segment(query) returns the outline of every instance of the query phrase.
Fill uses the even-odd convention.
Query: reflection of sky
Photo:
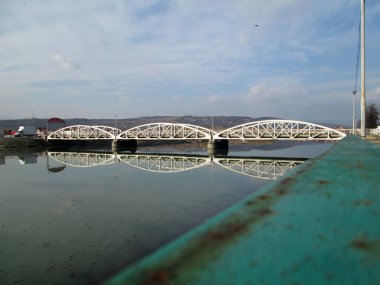
[[[235,156],[246,156],[253,157],[257,156],[270,157],[286,157],[307,158],[311,158],[323,153],[333,145],[333,143],[317,142],[301,142],[279,141],[273,142],[260,142],[256,145],[252,143],[244,144],[240,142],[236,144],[229,142],[228,155]],[[174,146],[144,147],[138,147],[135,153],[177,153],[192,154],[207,155],[207,147],[205,144],[196,146],[193,144],[188,144],[186,145]]]
[[[228,151],[230,155],[255,156],[272,157],[279,157],[310,158],[315,157],[323,153],[329,149],[333,144],[329,143],[302,143],[291,146],[287,146],[286,148],[279,148],[271,149],[269,148],[265,150],[261,149],[252,149],[245,151],[234,150]]]
[[[17,157],[10,157],[1,168],[0,179],[2,183],[0,191],[0,204],[2,257],[8,262],[0,264],[0,280],[9,283],[22,279],[29,284],[56,283],[73,284],[98,283],[110,273],[122,268],[127,264],[205,220],[267,183],[227,171],[219,167],[208,166],[190,171],[166,175],[144,171],[119,163],[110,165],[87,168],[66,167],[61,173],[49,173],[46,168],[47,164],[46,157],[39,157],[36,164],[21,165]]]
[[[202,222],[266,184],[268,180],[260,180],[233,172],[213,164],[183,172],[164,174],[144,171],[123,163],[84,168],[67,167],[59,173],[48,172],[47,167],[58,167],[63,165],[52,159],[47,160],[47,156],[41,156],[30,164],[20,164],[20,158],[31,158],[32,154],[13,154],[7,156],[0,172],[1,189],[0,194],[0,216],[2,216],[0,242],[3,246],[2,256],[8,263],[0,263],[0,279],[10,283],[22,279],[28,283],[35,284],[60,282],[73,284],[98,283],[111,274],[189,229]],[[324,151],[330,144],[313,144],[273,144],[242,151],[233,146],[230,155],[237,156],[289,156],[300,157]],[[195,147],[189,152],[207,155],[207,150]],[[160,147],[164,151],[181,152],[172,147]],[[139,151],[147,150],[139,147]]]

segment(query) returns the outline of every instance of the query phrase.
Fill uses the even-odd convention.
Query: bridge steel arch
[[[59,129],[50,134],[47,138],[49,140],[115,140],[117,135],[122,132],[117,129],[111,127],[105,126],[97,126],[77,125],[73,125]]]
[[[262,121],[257,121],[243,124],[221,131],[215,135],[215,139],[242,140],[242,141],[249,140],[297,140],[306,141],[314,140],[319,141],[324,140],[331,141],[340,140],[346,136],[344,133],[324,126],[301,121],[287,120],[264,120]]]
[[[202,127],[188,124],[168,123],[156,123],[146,124],[134,127],[119,134],[116,138],[118,140],[132,139],[135,140],[199,140],[208,140],[212,139],[213,131],[209,129]]]
[[[92,126],[100,129],[101,129],[110,133],[114,135],[116,139],[116,136],[120,134],[123,131],[120,129],[108,126],[98,125],[95,126]]]

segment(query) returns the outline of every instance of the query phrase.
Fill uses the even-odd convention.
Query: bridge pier
[[[135,140],[113,140],[112,143],[112,150],[118,150],[122,148],[135,149],[136,151],[137,145],[137,141]]]
[[[224,140],[224,139],[222,140],[212,140],[208,141],[208,149],[218,149],[227,148],[228,150],[228,140]]]
[[[227,155],[228,153],[228,140],[210,140],[207,145],[208,150],[208,154],[212,156],[219,155]]]

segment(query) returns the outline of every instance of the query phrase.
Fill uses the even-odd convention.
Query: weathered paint
[[[136,284],[346,284],[380,284],[380,148],[354,137],[347,137],[321,156],[306,163],[296,170],[279,181],[268,185],[222,213],[168,245],[122,272],[109,281],[107,285]]]

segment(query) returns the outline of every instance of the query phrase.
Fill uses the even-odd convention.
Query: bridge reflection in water
[[[91,167],[119,163],[123,163],[145,171],[163,173],[173,173],[187,171],[214,164],[235,172],[252,177],[261,179],[274,180],[306,161],[306,158],[275,158],[253,157],[218,157],[203,155],[164,154],[145,153],[133,154],[128,153],[96,152],[48,152],[48,158],[52,158],[56,161],[65,165],[75,167]]]

